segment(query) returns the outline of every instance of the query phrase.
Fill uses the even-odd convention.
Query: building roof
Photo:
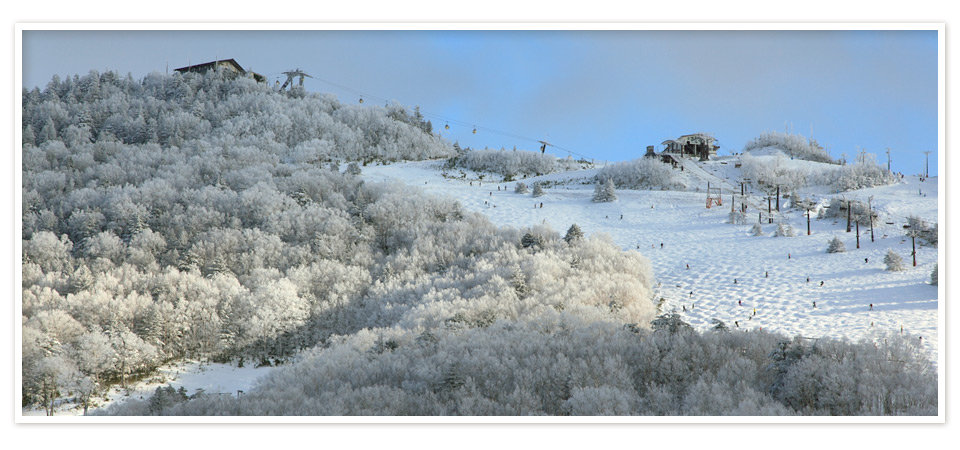
[[[717,140],[712,134],[708,133],[695,133],[691,134],[686,134],[676,139],[679,140],[688,137],[698,137],[711,140],[713,141]]]
[[[219,60],[178,68],[173,70],[180,72],[203,72],[209,70],[220,63],[226,63],[232,65],[239,73],[247,73],[232,57],[231,59]]]

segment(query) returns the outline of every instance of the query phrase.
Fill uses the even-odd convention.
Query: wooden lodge
[[[182,73],[192,72],[197,73],[203,73],[211,70],[222,71],[234,74],[237,76],[252,76],[258,82],[266,82],[266,77],[260,74],[250,71],[245,70],[233,59],[228,59],[224,60],[219,60],[173,69],[177,72]]]

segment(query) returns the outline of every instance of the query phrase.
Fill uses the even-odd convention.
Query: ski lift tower
[[[298,68],[296,70],[283,72],[283,74],[287,75],[287,79],[280,88],[280,91],[283,91],[287,86],[292,84],[294,77],[299,77],[299,86],[303,87],[304,79],[305,77],[314,78]]]
[[[554,146],[548,142],[542,140],[538,141],[538,142],[542,144],[541,147],[541,153],[544,154],[547,146]]]

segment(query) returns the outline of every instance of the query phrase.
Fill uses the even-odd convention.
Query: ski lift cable
[[[565,151],[566,151],[571,154],[576,155],[584,159],[594,159],[592,158],[587,156],[566,148],[547,143],[546,144],[546,145],[551,146],[560,150]]]
[[[387,99],[366,93],[327,80],[314,77],[314,79],[318,80],[346,91],[356,95],[386,102],[390,102]]]
[[[466,127],[472,127],[476,129],[518,139],[528,140],[534,142],[539,142],[539,140],[486,127],[478,126],[474,126],[472,123],[421,110],[422,115],[441,119],[447,122]],[[379,100],[389,102],[389,100],[379,97],[326,80],[314,77],[318,80],[360,96]]]
[[[585,159],[589,159],[590,157],[566,148],[561,147],[554,144],[548,143],[542,140],[504,131],[482,126],[474,125],[472,123],[421,110],[420,112],[423,116],[436,118],[443,120],[448,124],[458,125],[486,132],[500,135],[520,140],[524,140],[537,143],[541,143],[578,156]],[[389,103],[389,100],[323,79],[315,77],[312,78],[359,96],[382,101]]]

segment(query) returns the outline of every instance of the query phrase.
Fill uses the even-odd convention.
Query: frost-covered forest
[[[859,155],[856,163],[832,166],[825,168],[820,164],[803,165],[786,163],[787,155],[777,147],[766,147],[765,155],[760,152],[746,153],[741,157],[743,176],[751,180],[752,184],[763,190],[772,191],[778,186],[793,193],[802,188],[812,186],[828,186],[837,192],[842,192],[865,188],[894,184],[899,178],[876,163],[874,155],[867,153]]]
[[[615,163],[602,168],[596,176],[596,180],[610,180],[617,188],[628,189],[682,189],[687,188],[674,169],[654,158],[640,158],[631,161]]]
[[[106,414],[147,415],[683,415],[936,415],[936,376],[917,345],[890,335],[883,343],[791,340],[777,334],[732,332],[721,322],[713,332],[698,334],[672,314],[658,317],[653,332],[632,330],[602,318],[586,319],[560,313],[549,313],[534,320],[500,321],[488,326],[420,332],[400,329],[368,330],[330,340],[325,348],[314,349],[301,363],[275,371],[256,391],[235,399],[201,394],[165,402],[163,408],[156,408],[161,393],[143,401],[133,401],[107,409]]]
[[[550,227],[500,228],[448,198],[431,196],[403,184],[364,182],[362,167],[404,160],[447,159],[458,155],[454,146],[431,134],[432,125],[402,106],[368,107],[341,105],[333,97],[296,90],[281,94],[247,79],[223,79],[219,74],[151,75],[141,80],[95,72],[52,82],[43,90],[23,91],[22,363],[24,403],[52,409],[57,398],[72,397],[85,406],[95,406],[106,387],[149,373],[165,362],[192,357],[248,365],[284,365],[241,399],[158,390],[154,398],[110,408],[107,414],[316,415],[634,415],[937,414],[936,373],[917,344],[897,336],[854,344],[823,339],[812,342],[765,332],[733,332],[720,322],[713,332],[697,333],[675,315],[658,313],[650,261],[637,251],[624,251],[604,236],[569,232],[564,238]],[[518,157],[501,169],[476,169],[506,175],[540,174],[535,152],[488,152]],[[478,151],[478,160],[498,159]]]
[[[784,133],[773,131],[763,133],[750,141],[745,145],[743,151],[746,153],[759,151],[769,148],[774,148],[779,149],[792,158],[810,161],[835,164],[836,162],[818,142],[812,139],[798,134]]]
[[[45,403],[82,385],[90,397],[106,383],[125,383],[127,375],[147,372],[168,359],[185,357],[246,358],[249,364],[270,364],[337,334],[346,335],[368,327],[438,328],[486,326],[497,320],[537,316],[544,308],[567,310],[567,314],[593,314],[598,305],[623,323],[647,323],[653,316],[648,263],[638,254],[623,253],[606,242],[592,240],[572,247],[548,229],[528,230],[536,239],[521,244],[522,230],[496,229],[481,216],[463,213],[455,202],[429,197],[404,186],[365,184],[357,176],[322,163],[344,155],[381,161],[444,157],[453,149],[390,108],[345,107],[325,96],[283,96],[246,80],[223,80],[214,75],[152,76],[139,83],[111,74],[94,74],[64,82],[53,81],[44,91],[24,92],[26,131],[43,122],[41,134],[23,145],[23,322],[24,400]],[[124,125],[145,122],[145,136]],[[269,131],[297,121],[286,133]]]
[[[463,169],[481,173],[488,173],[500,175],[504,181],[514,181],[515,179],[543,175],[561,171],[581,169],[594,166],[591,162],[583,160],[574,160],[571,156],[560,160],[553,155],[515,149],[508,151],[504,149],[496,150],[489,149],[477,150],[466,149],[460,150],[457,145],[458,153],[444,164],[446,169]]]

